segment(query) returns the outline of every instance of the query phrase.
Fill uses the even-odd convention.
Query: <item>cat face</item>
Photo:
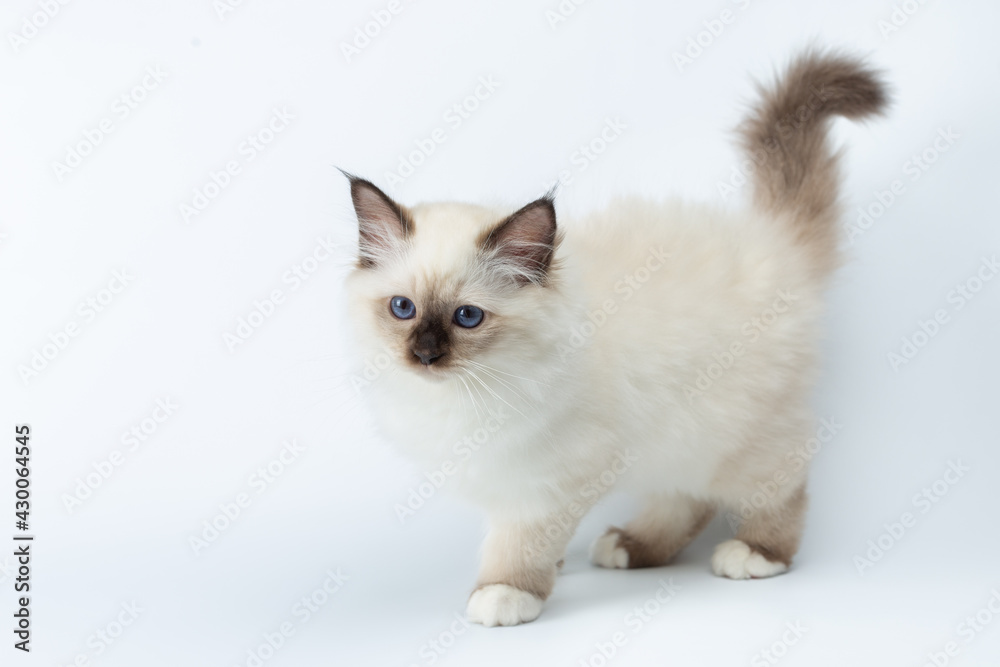
[[[359,224],[358,263],[348,282],[355,315],[365,338],[373,338],[409,371],[439,380],[459,371],[494,366],[491,357],[516,352],[517,346],[530,344],[533,312],[544,302],[552,285],[553,259],[558,241],[553,203],[550,197],[540,199],[505,217],[483,207],[461,204],[435,204],[404,208],[367,180],[350,176],[352,198]]]

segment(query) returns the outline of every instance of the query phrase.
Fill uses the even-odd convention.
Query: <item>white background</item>
[[[784,665],[920,665],[953,640],[960,650],[952,665],[993,665],[1000,654],[1000,617],[967,640],[958,627],[999,589],[997,512],[1000,280],[989,282],[960,311],[948,296],[1000,250],[996,207],[1000,54],[997,3],[925,1],[897,31],[882,35],[892,1],[672,3],[590,0],[553,28],[546,15],[558,2],[411,1],[350,63],[340,50],[385,2],[320,3],[247,0],[221,18],[211,2],[70,2],[15,50],[9,37],[40,9],[36,1],[9,0],[0,13],[0,234],[0,428],[2,432],[0,540],[13,544],[13,424],[33,427],[33,652],[17,652],[8,628],[14,604],[10,548],[1,550],[3,665],[143,665],[246,665],[266,634],[291,620],[296,629],[266,665],[385,665],[602,664],[593,646],[624,630],[627,640],[608,665],[751,665],[796,620],[809,630],[779,661]],[[845,146],[845,226],[898,178],[907,188],[854,243],[832,290],[816,411],[844,426],[815,456],[807,532],[793,572],[770,581],[732,582],[709,574],[708,555],[731,531],[720,518],[669,568],[611,573],[588,566],[585,546],[610,523],[629,519],[631,501],[612,496],[584,521],[543,617],[527,626],[448,633],[474,581],[482,517],[442,492],[401,526],[394,509],[421,480],[371,428],[349,379],[358,361],[346,345],[342,285],[356,230],[340,166],[387,185],[385,174],[438,126],[447,138],[394,193],[404,202],[448,198],[522,205],[568,168],[574,179],[558,194],[561,215],[586,210],[616,193],[675,194],[723,203],[718,188],[738,161],[731,132],[753,94],[752,77],[764,79],[810,42],[870,54],[892,82],[895,102],[889,118],[859,126],[838,122],[834,134]],[[223,337],[275,288],[286,298],[252,336],[231,352]],[[950,318],[910,362],[894,370],[886,358],[941,308]],[[231,159],[242,171],[188,224],[179,209]],[[197,556],[188,541],[242,492],[253,502]],[[905,511],[917,522],[863,575],[854,562]],[[672,57],[726,8],[736,19],[680,71]],[[52,167],[106,117],[114,129],[61,181]],[[637,632],[623,620],[670,576],[681,590]],[[581,173],[573,153],[599,134],[608,117],[627,124],[621,136]],[[120,440],[166,397],[180,407],[133,452]],[[282,278],[327,236],[340,248],[296,290]],[[240,154],[241,142],[267,125],[275,107],[295,117],[253,161]],[[971,470],[924,514],[912,499],[959,460]],[[304,624],[292,607],[338,569],[349,578]],[[294,438],[304,451],[259,495],[249,480]],[[490,75],[500,86],[457,128],[443,116]],[[904,169],[948,127],[960,137],[915,181]],[[70,512],[64,500],[117,449],[124,461]],[[79,332],[27,381],[18,370],[72,322]],[[134,278],[90,321],[79,308],[124,269]],[[153,65],[167,74],[123,119],[115,100],[135,88]],[[96,636],[133,600],[143,611],[99,656]],[[427,654],[426,642],[451,644],[443,654]]]

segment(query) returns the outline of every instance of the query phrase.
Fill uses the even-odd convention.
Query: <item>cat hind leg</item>
[[[732,579],[764,578],[784,573],[790,567],[792,559],[799,547],[807,502],[804,483],[786,497],[755,509],[749,516],[745,516],[735,538],[717,545],[712,558],[712,568],[715,574]]]
[[[600,567],[625,569],[662,566],[668,563],[701,532],[714,515],[715,509],[712,504],[682,495],[657,495],[647,499],[645,507],[639,515],[623,529],[613,527],[595,541],[591,549],[591,561]]]

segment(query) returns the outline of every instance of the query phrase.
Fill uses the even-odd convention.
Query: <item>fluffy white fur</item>
[[[429,378],[422,371],[386,374],[370,388],[384,433],[429,470],[438,470],[446,460],[456,459],[453,446],[480,428],[488,411],[505,413],[508,420],[485,447],[461,467],[449,486],[492,510],[514,518],[539,519],[564,508],[586,482],[609,470],[616,450],[632,450],[643,462],[630,468],[632,489],[652,492],[675,491],[706,497],[720,465],[746,446],[797,445],[809,438],[812,419],[801,396],[814,365],[815,324],[820,313],[819,284],[808,279],[808,259],[769,221],[669,203],[624,200],[583,222],[561,221],[566,237],[557,256],[563,260],[556,287],[519,290],[501,301],[487,290],[472,285],[455,303],[475,303],[508,319],[510,334],[476,360],[495,371],[463,384],[459,377]],[[421,282],[438,275],[463,275],[475,236],[499,217],[486,209],[448,204],[413,209],[418,230],[410,257],[390,272],[352,275],[356,321],[377,333],[369,302],[383,296],[418,294]],[[789,292],[798,301],[753,344],[740,330],[779,300],[779,290]],[[735,343],[746,343],[744,354],[701,395],[686,395],[685,386],[698,391],[698,379]],[[662,249],[671,256],[637,291],[623,281]],[[369,359],[379,355],[385,344],[375,332],[363,337]],[[725,500],[736,501],[756,490],[751,482],[743,488],[719,489]],[[587,313],[606,312],[609,299],[616,306],[602,327],[593,326]],[[780,458],[760,464],[768,476]]]
[[[712,561],[715,573],[732,578],[763,577],[783,572],[797,547],[804,506],[805,468],[787,465],[786,455],[809,438],[814,427],[807,400],[816,364],[816,341],[827,271],[828,241],[800,231],[812,222],[799,205],[783,207],[772,200],[803,198],[810,193],[780,192],[780,179],[756,184],[770,203],[739,214],[678,202],[623,198],[582,220],[558,219],[562,237],[545,281],[517,283],[496,256],[480,253],[482,237],[510,212],[454,203],[421,205],[406,211],[412,223],[409,234],[380,231],[381,249],[368,254],[377,265],[357,268],[348,279],[353,318],[364,357],[372,359],[388,349],[398,368],[379,377],[367,391],[383,433],[428,472],[456,465],[445,487],[483,507],[491,518],[478,588],[469,601],[469,618],[489,625],[525,622],[536,617],[554,582],[556,566],[580,516],[612,487],[638,494],[648,502],[644,515],[619,536],[610,532],[594,546],[594,562],[609,568],[662,564],[689,541],[711,515],[703,507],[735,510],[780,470],[787,476],[768,505],[746,520],[736,540],[721,544]],[[419,313],[434,303],[478,305],[497,327],[487,347],[447,368],[414,364],[404,340],[412,323],[386,321],[387,300],[400,294],[413,300]],[[498,415],[500,424],[474,452],[462,443]],[[818,145],[802,149],[825,151],[825,123],[795,131],[816,133]],[[801,172],[815,155],[779,155]],[[814,56],[812,75],[832,62]],[[477,329],[452,332],[470,342]],[[378,216],[356,201],[360,216]],[[836,187],[806,182],[802,187]]]
[[[460,373],[439,377],[405,368],[377,379],[369,391],[385,435],[430,471],[455,458],[454,445],[481,428],[488,413],[505,413],[505,424],[448,483],[450,488],[509,518],[541,519],[564,508],[567,499],[579,495],[580,485],[610,469],[617,450],[631,450],[642,462],[629,468],[631,489],[652,492],[676,491],[704,497],[722,463],[750,444],[764,450],[768,444],[799,445],[810,436],[812,418],[800,396],[810,380],[821,285],[809,278],[809,261],[771,221],[674,203],[621,200],[585,221],[560,221],[566,236],[557,254],[561,264],[555,286],[515,290],[500,298],[487,287],[471,284],[454,303],[473,303],[507,320],[508,334],[476,361],[494,370],[494,377],[471,368],[482,383]],[[422,205],[413,209],[417,230],[410,255],[396,266],[381,272],[354,272],[350,286],[365,356],[372,359],[385,349],[369,303],[384,297],[418,294],[439,276],[464,276],[475,237],[500,217],[497,212],[468,205]],[[798,299],[754,344],[740,330],[779,300],[779,289]],[[701,395],[687,396],[685,386],[697,391],[699,376],[736,342],[746,343],[743,355]],[[638,290],[623,282],[662,250],[671,256]],[[603,310],[610,299],[616,306],[602,327],[593,326],[588,314]],[[756,490],[751,483],[744,488],[719,489],[733,502]],[[769,476],[775,466],[761,464]]]

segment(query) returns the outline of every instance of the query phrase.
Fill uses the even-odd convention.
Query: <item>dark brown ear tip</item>
[[[508,220],[520,217],[522,215],[538,209],[544,209],[550,214],[552,225],[555,228],[556,220],[555,202],[551,192],[527,204],[510,216]]]
[[[386,199],[389,199],[381,189],[371,181],[339,167],[336,167],[349,181],[352,196],[356,196],[359,190],[363,189],[371,191]]]
[[[555,201],[559,186],[559,183],[555,183],[539,200],[544,200],[554,207]]]
[[[362,178],[353,173],[346,170],[338,166],[334,165],[334,166],[349,182],[353,186],[354,183],[358,181],[363,181],[366,180]]]
[[[398,216],[407,210],[372,182],[364,178],[352,176],[350,182],[350,188],[351,196],[354,201],[356,208],[360,205],[362,195],[373,196],[393,209]]]
[[[368,180],[360,177],[351,177],[350,184],[352,193],[356,193],[358,190],[363,189],[372,191],[382,193],[381,189],[376,186],[375,184]]]
[[[522,210],[529,210],[538,207],[544,207],[550,209],[554,218],[555,210],[555,193],[554,189],[549,191],[534,201],[525,206]]]
[[[554,199],[546,196],[538,200],[537,203],[539,206],[547,208],[552,212],[553,218],[554,220],[555,216],[555,204]]]

